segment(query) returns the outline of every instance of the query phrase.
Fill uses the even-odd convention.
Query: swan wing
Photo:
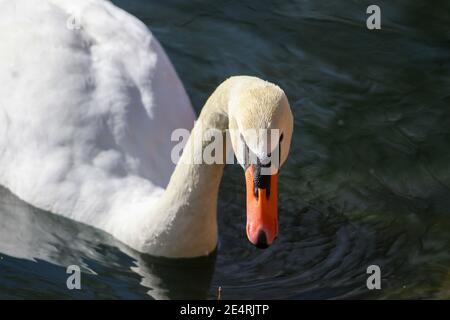
[[[39,1],[19,0],[0,0],[0,183],[27,202],[37,207],[99,227],[107,225],[115,214],[131,214],[137,208],[143,208],[157,201],[167,184],[175,166],[169,158],[173,144],[170,140],[172,131],[177,128],[192,129],[195,116],[188,97],[172,65],[157,40],[142,22],[107,1],[99,0],[43,0]]]

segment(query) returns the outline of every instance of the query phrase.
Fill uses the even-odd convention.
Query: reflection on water
[[[33,298],[111,298],[134,299],[143,298],[166,299],[179,299],[194,298],[203,299],[207,297],[214,268],[215,255],[198,259],[180,260],[157,258],[143,255],[125,246],[104,232],[34,208],[26,204],[4,189],[0,187],[0,210],[1,214],[0,225],[0,298],[28,297]],[[82,290],[69,291],[66,286],[67,277],[66,267],[73,264],[81,266],[82,272],[81,282]]]
[[[130,250],[102,232],[26,206],[4,190],[0,196],[0,297],[96,297],[149,298],[216,297],[217,286],[223,286],[222,298],[450,298],[450,107],[450,2],[442,0],[427,3],[417,0],[377,1],[382,11],[382,31],[368,31],[365,27],[367,1],[206,1],[172,1],[113,0],[149,25],[165,47],[176,67],[198,112],[215,86],[228,76],[238,74],[256,75],[279,84],[287,92],[295,117],[295,130],[291,155],[280,174],[280,236],[272,247],[264,251],[253,248],[245,238],[244,181],[242,170],[236,166],[227,167],[220,192],[219,215],[220,242],[217,256],[198,260],[174,261],[146,257]],[[65,265],[76,263],[84,265],[83,291],[74,293],[65,289]],[[372,264],[380,265],[382,273],[382,291],[369,291],[366,287],[366,267]]]

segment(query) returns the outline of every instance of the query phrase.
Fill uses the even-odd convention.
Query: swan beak
[[[278,177],[278,173],[271,175],[260,175],[255,166],[251,165],[245,171],[246,180],[247,224],[246,228],[247,236],[250,242],[259,248],[266,248],[272,244],[278,233],[278,194],[277,189]]]

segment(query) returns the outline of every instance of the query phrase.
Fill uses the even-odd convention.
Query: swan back
[[[131,224],[157,200],[166,187],[175,166],[170,160],[171,145],[170,136],[175,128],[192,129],[195,118],[189,99],[174,69],[159,43],[142,22],[104,0],[44,0],[40,1],[18,0],[0,0],[0,127],[0,183],[27,202],[42,209],[61,214],[82,222],[111,231],[109,226],[118,223],[117,219]]]

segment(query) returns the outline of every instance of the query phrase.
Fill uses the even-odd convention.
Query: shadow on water
[[[158,258],[138,253],[122,244],[104,232],[95,229],[32,207],[23,202],[5,189],[0,188],[0,298],[56,298],[60,299],[71,298],[88,298],[109,299],[113,298],[132,299],[203,299],[207,298],[216,259],[215,253],[208,257],[196,259],[172,259]],[[67,278],[71,275],[66,273],[66,267],[76,264],[82,269],[81,282],[82,290],[68,290],[66,284]]]

